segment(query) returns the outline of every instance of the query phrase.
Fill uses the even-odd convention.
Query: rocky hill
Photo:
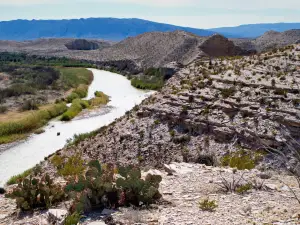
[[[81,143],[76,147],[70,147],[69,151],[81,151],[89,158],[96,158],[106,162],[116,161],[120,163],[139,163],[145,166],[158,166],[174,161],[199,162],[199,155],[208,153],[220,156],[228,152],[242,148],[255,150],[261,148],[262,144],[277,147],[284,147],[285,140],[280,130],[284,126],[290,134],[298,138],[300,129],[300,95],[299,90],[300,76],[299,72],[300,64],[300,45],[264,54],[251,56],[214,59],[212,62],[200,60],[192,63],[178,72],[170,79],[162,90],[154,95],[132,111],[96,136]]]
[[[196,59],[212,57],[242,55],[248,55],[296,43],[300,38],[300,30],[292,30],[281,33],[275,32],[269,32],[262,36],[254,40],[244,39],[228,39],[221,35],[214,35],[207,37],[198,36],[194,34],[183,31],[165,32],[151,32],[142,34],[135,37],[128,38],[120,42],[115,43],[98,40],[72,39],[40,39],[33,41],[20,42],[8,41],[0,41],[0,51],[26,52],[35,55],[52,56],[65,57],[89,61],[104,67],[112,67],[120,71],[132,74],[138,73],[147,68],[154,67],[167,67],[173,62],[184,65],[187,65]]]
[[[261,36],[255,39],[232,39],[235,45],[239,46],[243,49],[251,51],[262,52],[274,49],[275,48],[280,48],[286,46],[286,45],[295,44],[300,41],[300,29],[293,29],[295,30],[290,30],[283,32],[269,31],[265,33]]]
[[[21,51],[36,55],[66,57],[90,61],[102,65],[115,67],[122,71],[128,71],[135,74],[145,68],[154,67],[164,67],[170,63],[175,62],[186,65],[199,57],[210,56],[242,55],[248,53],[235,45],[226,38],[220,35],[215,35],[208,37],[202,37],[182,31],[175,31],[173,32],[155,32],[147,33],[131,38],[125,40],[115,44],[101,41],[93,41],[99,45],[98,50],[83,51],[79,50],[82,46],[76,47],[77,50],[71,50],[66,47],[70,42],[74,43],[77,40],[67,39],[41,39],[34,41],[21,42],[5,41],[0,41],[0,51]]]

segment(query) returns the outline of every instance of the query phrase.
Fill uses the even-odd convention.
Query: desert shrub
[[[235,94],[236,90],[235,87],[229,87],[231,88],[222,89],[221,91],[221,95],[225,98],[227,98]]]
[[[38,106],[37,102],[33,100],[29,100],[25,101],[21,108],[22,111],[34,110],[38,110],[39,109]]]
[[[277,95],[286,95],[287,93],[287,91],[283,89],[276,89],[275,91],[274,89],[274,94]]]
[[[241,185],[236,188],[236,192],[239,194],[243,194],[252,189],[253,188],[251,183],[247,183],[242,185]]]
[[[80,154],[76,154],[71,156],[67,159],[62,158],[64,157],[58,156],[54,156],[54,159],[51,160],[54,165],[57,166],[58,172],[58,174],[63,176],[65,177],[74,176],[78,176],[82,174],[86,168],[86,167],[82,158]]]
[[[162,177],[158,175],[154,175],[148,174],[145,179],[146,180],[141,179],[141,171],[139,168],[125,167],[119,167],[118,171],[122,178],[118,178],[116,182],[117,187],[120,188],[121,194],[121,198],[119,202],[122,205],[131,205],[140,206],[141,203],[147,205],[152,203],[161,198],[161,195],[158,190]]]
[[[174,137],[175,135],[175,131],[174,130],[170,130],[169,133],[171,137]]]
[[[8,108],[5,106],[0,106],[0,114],[2,114],[6,112],[7,112]]]
[[[80,213],[76,212],[73,213],[67,216],[65,220],[64,225],[74,225],[78,224],[80,220],[82,217]]]
[[[61,201],[65,198],[65,194],[63,190],[60,186],[54,184],[53,181],[47,173],[41,180],[30,177],[28,180],[27,178],[18,184],[18,187],[14,189],[11,193],[10,193],[5,196],[14,199],[16,199],[17,207],[24,211],[31,210],[38,208],[49,208],[54,204]]]
[[[224,156],[221,160],[222,167],[223,166],[228,166],[232,168],[236,168],[239,170],[251,169],[255,168],[256,164],[262,159],[263,154],[260,152],[253,154],[251,152],[243,150],[238,150],[240,151],[234,152]]]
[[[214,155],[210,154],[200,154],[196,160],[196,163],[203,164],[207,166],[214,166],[218,163],[216,163],[216,159]]]
[[[217,201],[212,200],[214,201],[210,201],[207,197],[207,199],[205,199],[199,202],[199,208],[204,211],[209,211],[211,212],[215,210],[218,206],[216,202]]]

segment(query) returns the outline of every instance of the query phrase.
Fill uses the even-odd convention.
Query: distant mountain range
[[[256,38],[262,35],[266,32],[271,31],[283,32],[289,30],[296,29],[300,29],[300,23],[269,23],[265,24],[253,24],[243,25],[235,27],[226,27],[210,29],[210,31],[216,32],[222,34],[227,37],[230,38]]]
[[[236,27],[229,27],[210,29],[208,30],[177,26],[138,19],[127,19],[105,18],[90,18],[86,19],[56,20],[22,20],[6,21],[0,22],[0,40],[31,40],[41,38],[81,38],[102,39],[114,41],[119,41],[129,37],[137,36],[146,32],[161,31],[163,32],[170,31],[180,30],[188,32],[201,36],[209,36],[217,32],[229,38],[254,38],[260,36],[267,31],[272,30],[281,32],[292,29],[300,29],[300,23],[288,23],[266,24],[256,24],[244,25]]]
[[[86,19],[56,20],[17,20],[0,22],[0,40],[31,40],[39,38],[79,38],[102,39],[114,41],[119,41],[129,37],[137,36],[146,32],[161,31],[163,32],[181,30],[193,33],[200,36],[208,36],[214,34],[215,32],[206,30],[183,27],[159,23],[138,19],[127,19],[105,18],[90,18]]]

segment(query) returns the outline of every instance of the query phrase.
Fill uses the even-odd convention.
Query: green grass
[[[67,90],[71,88],[76,88],[80,86],[81,84],[88,85],[92,82],[93,78],[93,76],[92,72],[84,68],[73,68],[69,67],[71,68],[59,68],[60,74],[61,74],[58,82],[62,85],[63,85],[64,89]]]
[[[58,116],[65,112],[67,109],[65,103],[58,103],[60,104],[56,104],[52,105],[46,109],[43,109],[35,111],[30,114],[25,116],[21,119],[7,122],[4,122],[0,123],[0,144],[7,143],[16,140],[16,136],[21,136],[25,134],[41,127],[45,125],[49,120]]]
[[[74,100],[73,101],[71,107],[62,115],[61,120],[62,121],[69,121],[73,119],[75,117],[84,109],[89,107],[89,102],[86,100],[76,99]]]
[[[23,179],[30,175],[32,173],[33,169],[32,167],[31,169],[29,169],[18,175],[14,176],[13,176],[8,180],[6,184],[9,185],[17,184],[19,180]]]

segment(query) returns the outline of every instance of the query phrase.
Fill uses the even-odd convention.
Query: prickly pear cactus
[[[24,211],[33,209],[38,208],[48,208],[54,204],[54,203],[62,201],[65,197],[65,194],[61,187],[57,185],[54,185],[53,181],[47,173],[41,180],[30,177],[29,179],[25,179],[19,183],[17,188],[14,189],[12,193],[6,195],[6,197],[16,199],[17,207]]]
[[[160,198],[161,196],[158,190],[159,184],[162,180],[161,176],[148,174],[145,180],[141,179],[141,172],[139,168],[135,168],[129,167],[125,168],[123,167],[119,169],[122,178],[117,178],[116,184],[120,191],[120,197],[121,201],[124,205],[128,205],[132,204],[138,206],[142,204],[150,204]]]

